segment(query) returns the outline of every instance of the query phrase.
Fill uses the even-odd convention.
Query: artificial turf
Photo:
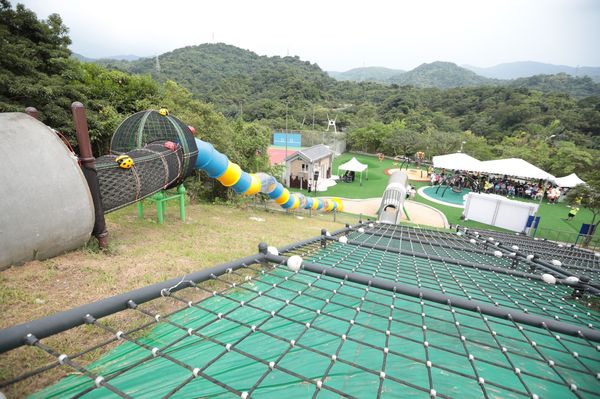
[[[368,180],[364,171],[363,175],[362,187],[357,176],[353,183],[338,182],[336,186],[330,187],[327,191],[318,193],[320,195],[359,199],[382,197],[389,178],[385,170],[399,167],[392,160],[388,159],[380,161],[374,156],[351,153],[345,153],[334,159],[332,175],[338,173],[338,166],[355,157],[359,161],[368,165]],[[582,207],[576,217],[571,221],[565,220],[569,210],[565,203],[551,204],[543,201],[537,214],[541,217],[536,237],[568,242],[574,242],[582,223],[591,223],[593,216],[592,212]],[[438,209],[445,214],[450,224],[459,224],[467,227],[502,231],[504,230],[478,222],[461,220],[463,209],[442,205],[428,200],[417,194],[414,200]],[[426,182],[410,182],[416,189],[430,184]],[[594,239],[595,245],[600,245],[600,235],[596,233]],[[516,200],[534,202],[534,201],[515,198]],[[302,192],[307,194],[307,190],[293,190]],[[410,165],[413,169],[416,165]]]

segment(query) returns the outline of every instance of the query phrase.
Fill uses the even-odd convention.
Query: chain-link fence
[[[320,144],[324,144],[337,154],[343,154],[346,150],[346,133],[342,132],[325,131],[307,130],[299,131],[293,130],[295,131],[288,131],[288,134],[301,134],[301,147],[309,147]],[[274,143],[274,137],[275,133],[280,134],[285,134],[285,130],[280,129],[271,133],[271,143]]]

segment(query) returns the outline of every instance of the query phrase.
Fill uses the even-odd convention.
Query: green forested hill
[[[332,77],[341,81],[351,81],[360,82],[367,81],[383,83],[389,83],[389,79],[394,76],[406,72],[402,70],[374,66],[372,67],[367,67],[355,68],[344,72],[328,71],[326,72]]]
[[[256,149],[263,149],[268,144],[269,130],[282,128],[325,130],[328,117],[337,119],[337,128],[347,132],[349,148],[384,152],[389,155],[408,154],[424,149],[428,156],[457,151],[465,140],[465,152],[483,159],[498,157],[521,157],[558,175],[564,175],[575,171],[583,177],[600,170],[600,96],[578,98],[557,91],[576,83],[580,96],[597,93],[586,89],[591,82],[562,77],[534,77],[512,83],[523,87],[489,84],[451,64],[435,63],[419,68],[412,75],[422,81],[435,78],[440,84],[449,85],[452,79],[460,79],[467,85],[484,82],[484,86],[446,88],[423,88],[412,85],[366,82],[336,81],[314,64],[292,57],[266,57],[225,44],[207,44],[179,49],[159,56],[160,71],[154,58],[132,61],[96,61],[106,66],[74,60],[68,48],[68,31],[58,16],[50,16],[47,21],[39,21],[35,14],[20,5],[14,9],[4,0],[0,0],[0,16],[4,24],[0,32],[4,52],[0,60],[0,112],[21,110],[30,105],[37,107],[44,122],[62,131],[72,138],[72,123],[68,110],[71,102],[82,101],[87,107],[93,143],[98,154],[105,153],[110,136],[124,117],[139,110],[164,106],[198,129],[206,139],[215,143],[219,149],[243,163],[251,162],[255,150],[243,156],[240,147],[247,140],[255,140]],[[455,78],[439,76],[440,70]],[[528,89],[533,84],[537,90]]]
[[[590,96],[600,96],[600,83],[596,83],[593,79],[587,76],[581,77],[576,77],[563,73],[552,75],[536,75],[531,77],[523,78],[507,81],[507,85],[513,87],[524,88],[546,92],[558,92],[567,93],[577,98],[582,98]]]
[[[224,44],[203,44],[196,46],[184,47],[159,56],[160,70],[157,70],[157,63],[155,58],[147,58],[131,62],[101,61],[104,65],[125,70],[132,73],[151,75],[160,81],[169,79],[174,80],[187,88],[204,101],[213,103],[230,116],[235,115],[241,107],[247,112],[253,112],[252,107],[257,101],[261,102],[261,108],[269,109],[275,107],[279,108],[282,100],[286,99],[290,102],[308,101],[315,102],[326,100],[330,87],[335,84],[334,79],[330,77],[315,64],[303,61],[296,57],[272,57],[260,56],[250,51]]]
[[[442,62],[438,61],[429,64],[425,63],[410,71],[393,76],[388,81],[401,85],[412,85],[418,87],[432,87],[443,88],[480,86],[485,85],[494,84],[494,80],[482,77],[473,72],[449,62]]]
[[[545,63],[529,61],[520,61],[500,64],[490,67],[479,67],[467,65],[462,66],[484,77],[500,79],[514,79],[539,75],[556,75],[561,73],[565,73],[575,77],[589,76],[596,82],[600,82],[600,67],[575,66],[557,65]]]
[[[424,64],[412,71],[397,75],[397,83],[387,84],[368,82],[336,81],[315,65],[293,57],[266,57],[226,44],[205,44],[182,48],[159,56],[160,70],[157,70],[156,59],[152,58],[131,62],[103,61],[105,65],[137,74],[150,74],[159,81],[174,80],[191,91],[200,100],[212,103],[228,117],[237,117],[241,114],[246,121],[259,120],[273,128],[284,128],[287,107],[288,127],[298,129],[312,127],[313,116],[317,127],[326,125],[327,116],[337,116],[338,127],[345,129],[359,128],[375,121],[390,123],[396,120],[405,120],[408,126],[415,131],[438,130],[449,132],[460,132],[468,130],[493,142],[499,142],[505,136],[521,131],[536,133],[543,131],[555,120],[560,120],[562,138],[572,140],[582,145],[598,147],[600,134],[600,111],[596,101],[580,101],[566,94],[558,93],[576,87],[581,97],[594,91],[584,92],[584,87],[593,87],[593,83],[582,78],[574,79],[567,76],[532,77],[514,81],[502,81],[484,78],[454,64],[439,62]]]
[[[525,88],[549,93],[554,92],[566,93],[576,98],[583,98],[589,96],[600,96],[600,83],[595,82],[593,77],[577,77],[564,73],[537,75],[515,79],[493,79],[478,75],[473,67],[460,67],[452,63],[438,61],[428,64],[423,64],[412,70],[405,72],[380,67],[358,68],[343,72],[328,72],[330,76],[341,81],[353,81],[357,82],[370,81],[385,84],[395,84],[403,86],[412,86],[424,88],[434,87],[439,88],[469,87],[501,85],[519,88]]]

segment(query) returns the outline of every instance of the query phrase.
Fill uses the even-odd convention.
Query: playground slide
[[[273,177],[265,173],[248,174],[208,143],[195,138],[191,128],[166,112],[140,111],[124,120],[115,132],[111,141],[111,153],[95,159],[93,168],[81,166],[70,151],[52,130],[31,116],[21,113],[0,113],[0,136],[4,137],[0,145],[0,192],[6,212],[0,213],[0,268],[34,259],[45,259],[84,245],[92,233],[98,237],[106,237],[105,227],[98,223],[105,214],[141,200],[163,189],[177,186],[196,168],[203,170],[210,176],[243,195],[265,194],[285,209],[311,209],[323,211],[342,211],[343,203],[336,199],[308,198],[301,194],[292,193]],[[98,204],[94,199],[85,172],[96,182]],[[23,159],[36,159],[34,163],[22,168]],[[115,162],[122,157],[129,161],[125,166]]]
[[[116,130],[111,141],[111,155],[101,157],[96,161],[105,213],[138,201],[166,187],[172,187],[183,181],[195,168],[205,171],[210,177],[219,180],[224,186],[231,187],[237,194],[252,195],[262,192],[285,209],[312,209],[322,211],[341,211],[342,205],[341,201],[306,197],[301,194],[291,193],[272,176],[265,173],[250,174],[242,171],[240,167],[214,148],[211,144],[194,137],[195,130],[172,115],[165,108],[160,111],[150,110],[138,112],[125,119]],[[116,155],[129,156],[135,166],[124,171],[115,162]]]
[[[241,170],[240,166],[230,161],[227,156],[219,152],[209,143],[196,138],[196,143],[198,150],[195,167],[206,172],[209,177],[217,179],[222,184],[227,187],[231,187],[236,193],[246,195],[253,195],[260,192],[267,195],[284,209],[310,209],[326,211],[343,211],[343,203],[338,199],[324,199],[307,197],[299,193],[292,193],[272,176],[265,173],[259,173],[251,174]]]
[[[381,204],[378,213],[379,217],[378,219],[380,223],[395,224],[399,224],[402,216],[402,212],[404,208],[404,204],[407,194],[408,177],[404,172],[396,171],[390,177],[382,198]]]

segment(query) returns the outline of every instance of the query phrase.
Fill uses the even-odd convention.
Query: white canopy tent
[[[490,174],[505,175],[530,179],[540,179],[548,181],[554,181],[556,178],[552,175],[522,159],[516,158],[507,158],[509,159],[504,159],[485,161],[481,162],[479,169],[473,170]]]
[[[466,154],[462,153],[453,153],[445,155],[435,156],[432,158],[433,162],[433,166],[436,168],[441,168],[453,170],[478,171],[480,167],[481,161]]]
[[[567,187],[569,188],[574,187],[580,184],[587,184],[582,180],[574,173],[571,174],[567,176],[556,178],[554,180],[555,184],[559,186],[560,187]]]
[[[356,172],[360,173],[360,183],[362,186],[362,172],[366,170],[366,176],[368,180],[368,166],[369,165],[360,163],[354,156],[351,160],[339,166],[338,167],[338,176],[340,170]]]

